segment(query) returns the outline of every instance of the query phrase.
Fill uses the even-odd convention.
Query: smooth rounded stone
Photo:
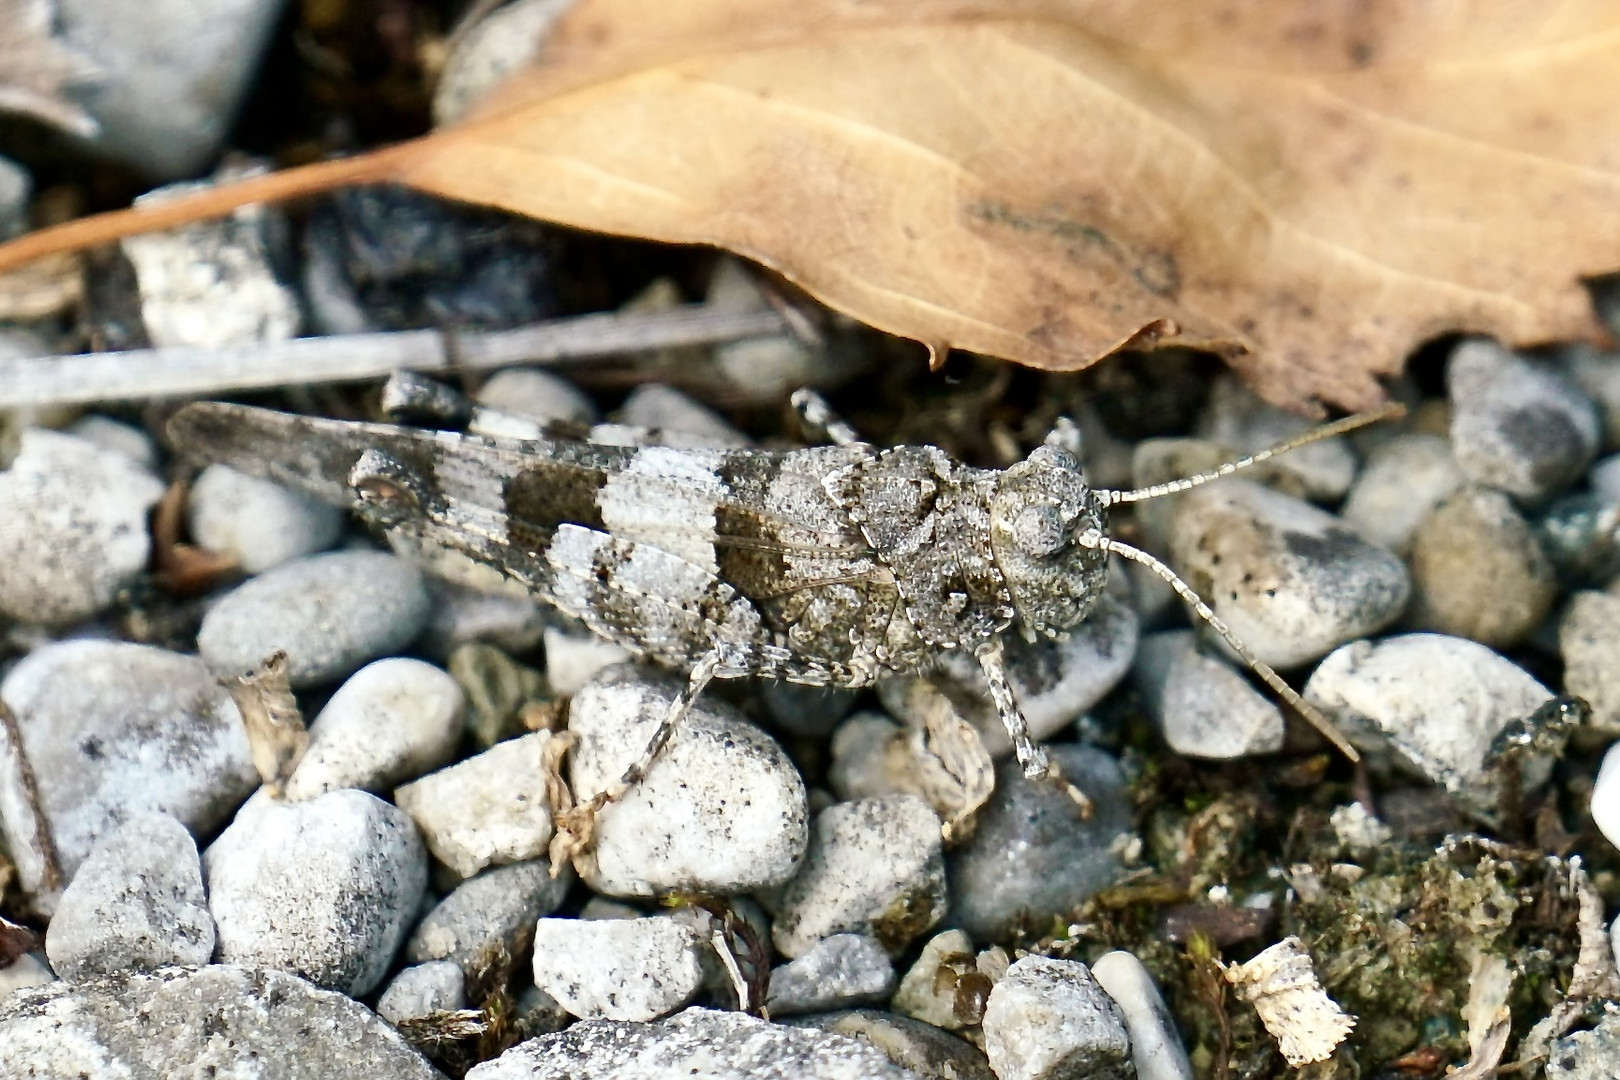
[[[488,750],[396,789],[394,802],[416,822],[434,856],[461,878],[469,878],[488,866],[532,860],[545,854],[553,829],[546,794],[546,756],[551,733],[543,731],[499,743]]]
[[[1052,913],[1066,913],[1115,880],[1123,870],[1117,850],[1119,839],[1132,831],[1132,811],[1118,763],[1105,752],[1081,745],[1058,745],[1047,748],[1065,778],[1093,802],[1090,819],[1059,784],[1024,778],[1015,761],[1004,761],[997,767],[994,796],[980,811],[973,837],[949,855],[950,926],[961,927],[981,942],[1003,938],[1031,918],[1041,925]]]
[[[1417,633],[1348,644],[1324,659],[1305,684],[1304,697],[1330,717],[1349,739],[1380,764],[1392,758],[1441,786],[1476,809],[1487,810],[1494,805],[1498,782],[1484,767],[1491,741],[1509,724],[1525,718],[1553,695],[1523,669],[1488,648],[1470,640],[1436,634]],[[1537,769],[1529,769],[1523,779],[1528,787],[1535,787]]]
[[[1458,491],[1435,509],[1418,527],[1410,557],[1414,594],[1410,621],[1415,627],[1466,638],[1501,649],[1520,642],[1543,621],[1557,595],[1555,569],[1532,529],[1503,492],[1471,486]]]
[[[141,320],[154,347],[223,348],[290,339],[299,333],[301,314],[296,293],[278,280],[271,268],[265,242],[267,210],[258,206],[245,208],[228,217],[124,238],[120,246],[133,267],[139,290]],[[136,201],[138,206],[214,187],[213,182],[177,184],[152,192]],[[241,171],[238,179],[252,173]]]
[[[1620,596],[1605,592],[1582,590],[1573,595],[1559,625],[1559,648],[1564,661],[1564,687],[1567,693],[1583,698],[1591,708],[1589,723],[1596,729],[1610,735],[1620,735],[1620,661]]]
[[[210,834],[260,782],[240,717],[230,697],[198,658],[138,644],[76,639],[40,647],[15,665],[0,685],[0,696],[16,717],[23,755],[0,738],[0,824],[23,891],[39,895],[46,867],[35,844],[36,825],[21,771],[22,759],[31,766],[42,811],[64,873],[71,879],[98,839],[138,812],[155,811],[172,815],[195,834]]]
[[[382,791],[451,761],[463,732],[465,697],[458,683],[445,671],[419,660],[395,657],[376,661],[359,670],[338,688],[309,727],[309,745],[285,787],[285,797],[294,802],[342,788]]]
[[[0,240],[10,239],[28,229],[28,215],[33,186],[31,175],[24,167],[8,157],[0,156]]]
[[[14,992],[25,988],[44,985],[56,981],[57,977],[45,962],[32,953],[24,953],[9,965],[0,969],[0,1006]]]
[[[95,78],[73,89],[73,98],[95,118],[99,129],[87,140],[99,155],[109,155],[152,177],[192,176],[214,156],[236,116],[239,103],[257,73],[259,59],[280,21],[282,0],[208,0],[204,3],[139,3],[128,0],[57,0],[55,7],[62,40],[93,63]]]
[[[16,456],[0,476],[0,616],[25,623],[60,624],[89,618],[106,608],[144,570],[151,552],[146,515],[164,494],[164,484],[121,452],[108,450],[83,439],[51,431],[30,428],[22,432]]]
[[[644,913],[640,908],[628,903],[592,894],[581,907],[576,918],[589,921],[641,918]]]
[[[1315,659],[1341,644],[1383,628],[1400,616],[1412,587],[1406,567],[1394,554],[1364,540],[1337,518],[1305,502],[1235,477],[1181,495],[1170,547],[1173,564],[1231,630],[1261,660],[1283,669]]]
[[[991,991],[982,1023],[986,1056],[998,1080],[1128,1080],[1133,1074],[1130,1042],[1123,1013],[1082,963],[1029,955],[1013,963]]]
[[[104,449],[121,453],[143,469],[155,470],[159,462],[158,450],[152,438],[143,429],[93,413],[84,415],[64,429],[65,433],[92,443]]]
[[[542,605],[526,592],[522,595],[480,591],[441,580],[429,580],[433,603],[427,626],[417,644],[424,654],[439,660],[447,659],[458,647],[470,644],[490,644],[514,655],[528,653],[539,645],[547,625],[547,615]]]
[[[907,729],[884,713],[876,710],[861,710],[848,718],[834,730],[830,746],[831,761],[828,767],[827,784],[840,801],[848,801],[893,794],[921,794],[911,782],[916,778]]]
[[[1175,1023],[1155,983],[1139,959],[1129,952],[1117,950],[1099,957],[1090,967],[1091,975],[1120,1009],[1128,1033],[1137,1080],[1194,1080],[1195,1075]]]
[[[65,891],[48,927],[45,948],[53,969],[65,980],[134,969],[149,970],[168,965],[206,965],[215,946],[215,929],[205,896],[200,862],[194,841],[183,825],[167,814],[149,812],[136,814],[96,844]]]
[[[1473,482],[1502,490],[1524,502],[1537,503],[1565,488],[1580,475],[1600,447],[1601,429],[1598,411],[1578,385],[1557,370],[1520,357],[1492,341],[1473,338],[1458,345],[1448,361],[1447,381],[1452,407],[1450,435],[1458,466]]]
[[[170,967],[151,973],[127,973],[32,988],[0,1001],[0,1076],[87,1080],[166,1080],[178,1077],[252,1078],[256,1080],[311,1080],[340,1077],[356,1080],[443,1080],[442,1075],[373,1012],[345,995],[320,989],[293,975],[277,970],[219,964],[196,968]]]
[[[719,343],[712,348],[713,365],[728,383],[727,393],[748,402],[782,401],[798,388],[813,384],[827,385],[830,371],[835,370],[825,349],[812,349],[796,337],[786,332]],[[705,307],[716,312],[758,312],[770,309],[770,302],[760,285],[758,275],[739,258],[725,256],[716,263],[705,294]]]
[[[794,1027],[813,1028],[859,1039],[870,1044],[888,1057],[891,1062],[923,1080],[996,1080],[982,1052],[967,1041],[921,1021],[875,1010],[862,1009],[795,1018],[787,1022]]]
[[[204,618],[198,634],[198,650],[213,669],[225,674],[254,670],[279,649],[288,653],[290,685],[297,690],[343,677],[368,661],[401,650],[419,635],[429,615],[430,597],[419,570],[389,553],[354,550],[309,556],[281,564],[220,597]]]
[[[1178,479],[1211,471],[1235,457],[1230,448],[1209,439],[1186,437],[1144,439],[1135,444],[1132,453],[1130,486],[1135,489],[1143,489]],[[1144,538],[1144,547],[1161,553],[1168,549],[1180,495],[1165,495],[1134,503],[1136,519]],[[1263,471],[1267,464],[1254,467]]]
[[[760,700],[772,725],[790,735],[819,739],[829,735],[849,713],[861,692],[837,686],[813,686],[772,679],[759,681],[758,688]]]
[[[1445,436],[1414,433],[1397,435],[1373,449],[1340,510],[1343,520],[1368,540],[1403,556],[1409,551],[1419,525],[1432,510],[1467,482]]]
[[[188,524],[193,539],[205,549],[232,556],[243,571],[251,575],[300,557],[320,552],[334,545],[343,533],[347,520],[341,509],[309,498],[273,482],[244,474],[216,463],[205,468],[192,485],[188,507]]]
[[[1197,427],[1198,435],[1234,450],[1233,458],[1251,455],[1313,430],[1317,422],[1260,400],[1236,375],[1226,374],[1217,378],[1212,386],[1208,406]],[[1276,486],[1313,501],[1335,501],[1344,497],[1356,475],[1359,462],[1348,438],[1341,435],[1321,440],[1296,448],[1268,463],[1283,482]]]
[[[709,967],[708,943],[696,929],[663,915],[643,918],[587,921],[572,919],[541,918],[535,928],[533,969],[535,986],[552,996],[569,1014],[581,1018],[647,1022],[678,1009],[692,1000],[703,986]]]
[[[1606,751],[1594,782],[1590,798],[1590,813],[1596,827],[1613,846],[1620,847],[1620,743],[1615,743]]]
[[[1620,1012],[1608,1007],[1593,1027],[1566,1035],[1552,1042],[1544,1068],[1545,1080],[1609,1080],[1620,1075]]]
[[[210,905],[218,930],[218,954],[222,962],[268,966],[298,973],[319,985],[360,997],[379,983],[422,904],[428,873],[426,853],[410,819],[398,809],[369,794],[346,788],[298,804],[257,797],[208,848],[202,857]]]
[[[391,981],[378,999],[376,1011],[384,1019],[394,1024],[423,1018],[434,1012],[459,1010],[466,1007],[466,981],[461,967],[449,961],[431,961],[403,968]]]
[[[766,1006],[772,1016],[778,1016],[843,1009],[887,999],[896,986],[896,973],[888,956],[874,940],[862,934],[837,934],[817,942],[801,956],[771,971]]]
[[[1066,640],[1039,639],[1033,643],[1011,634],[1005,642],[1005,661],[1009,679],[1032,738],[1041,741],[1056,735],[1113,690],[1129,670],[1137,647],[1140,617],[1120,592],[1110,591],[1101,597],[1086,620],[1074,627]],[[988,683],[977,660],[959,649],[942,656],[930,676],[882,681],[878,687],[880,699],[891,714],[921,728],[943,689],[953,708],[977,730],[986,750],[996,758],[1012,753],[1011,741],[990,699]]]
[[[806,788],[796,768],[778,744],[717,696],[699,697],[639,784],[597,812],[595,846],[575,862],[584,881],[595,891],[616,896],[649,896],[671,891],[732,895],[778,885],[792,877],[804,855],[809,830]],[[570,785],[580,800],[610,787],[640,756],[683,687],[679,682],[627,665],[606,670],[575,695],[569,711],[569,730],[579,739],[570,756]]]
[[[643,383],[635,388],[626,398],[619,412],[620,423],[660,433],[660,444],[688,447],[731,448],[747,446],[750,440],[715,412],[675,388],[660,383]],[[670,435],[681,436],[671,440]]]
[[[466,1080],[758,1080],[917,1080],[916,1075],[892,1063],[882,1052],[860,1039],[806,1027],[776,1024],[741,1013],[692,1008],[653,1024],[593,1020],[575,1024],[564,1031],[528,1040],[468,1072]]]
[[[597,410],[591,398],[569,381],[549,372],[532,368],[511,368],[498,371],[481,386],[474,397],[478,404],[543,424],[558,422],[589,426],[597,420]]]
[[[1224,760],[1277,752],[1284,746],[1285,722],[1280,709],[1225,660],[1201,652],[1195,630],[1177,630],[1147,636],[1138,647],[1133,679],[1143,697],[1144,706],[1171,750],[1191,757]]]
[[[1620,361],[1620,353],[1586,344],[1573,344],[1560,350],[1559,361],[1562,368],[1598,407],[1603,421],[1605,448],[1611,451],[1620,448]]]
[[[806,954],[817,942],[838,933],[855,932],[872,936],[892,953],[898,953],[910,940],[938,923],[946,908],[945,870],[939,820],[923,800],[911,795],[889,795],[833,805],[815,816],[802,866],[781,891],[771,935],[778,951],[790,959]]]
[[[575,695],[604,669],[629,661],[631,654],[621,646],[597,637],[585,630],[569,630],[547,626],[543,635],[547,679],[554,693],[564,696]]]
[[[978,1022],[982,1016],[983,1004],[982,995],[988,993],[991,982],[977,974],[974,942],[966,932],[952,929],[935,935],[924,946],[916,961],[901,979],[890,1006],[895,1011],[943,1030],[954,1031]]]
[[[574,875],[566,868],[553,878],[549,860],[539,859],[490,868],[463,882],[421,919],[404,948],[404,958],[413,964],[442,959],[456,963],[465,973],[483,970],[499,952],[514,957],[525,950],[537,920],[553,913],[565,900]]]
[[[446,61],[436,85],[432,108],[435,126],[448,125],[461,118],[510,72],[525,65],[535,57],[546,34],[558,16],[569,8],[571,0],[519,0],[513,3],[494,9],[466,32]]]

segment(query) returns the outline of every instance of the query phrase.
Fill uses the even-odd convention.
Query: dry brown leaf
[[[48,0],[0,0],[0,112],[14,112],[32,116],[66,131],[83,136],[94,135],[98,123],[78,105],[62,96],[63,87],[95,75],[96,65],[52,36],[54,5]]]
[[[362,159],[284,174],[139,218],[143,228],[168,223],[188,205],[218,213],[232,197],[285,197],[340,183],[384,179],[594,230],[727,247],[771,265],[831,305],[890,332],[1060,370],[1082,367],[1123,346],[1169,338],[1222,352],[1273,402],[1369,407],[1415,343],[1449,329],[1490,333],[1517,344],[1602,334],[1578,277],[1620,269],[1620,0],[1513,6],[1463,0],[1417,5],[1363,0],[1203,2],[1143,7],[1120,0],[580,0],[547,43],[537,66],[518,75],[474,118],[429,138]],[[53,245],[43,235],[0,251],[0,267]],[[106,239],[130,228],[130,220],[92,225],[77,241]]]

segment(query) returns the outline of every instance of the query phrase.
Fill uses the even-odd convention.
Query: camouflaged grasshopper
[[[918,673],[945,650],[966,649],[977,658],[1026,776],[1052,772],[1046,753],[1030,737],[1003,668],[1002,634],[1058,638],[1080,623],[1104,593],[1110,554],[1140,563],[1165,580],[1273,689],[1352,759],[1357,755],[1337,730],[1243,645],[1178,576],[1156,558],[1106,535],[1108,507],[1186,490],[1302,445],[1382,418],[1392,411],[1350,417],[1201,475],[1136,491],[1094,490],[1072,452],[1045,444],[1005,471],[970,467],[933,446],[871,447],[830,416],[819,398],[801,391],[794,403],[833,438],[833,445],[783,450],[619,446],[550,438],[516,440],[304,417],[230,404],[200,403],[183,408],[169,425],[177,446],[346,507],[382,532],[395,550],[447,578],[482,588],[512,586],[546,601],[632,652],[689,672],[688,683],[639,761],[588,806],[596,810],[639,780],[703,687],[713,678],[757,676],[815,685],[867,687],[883,676]]]

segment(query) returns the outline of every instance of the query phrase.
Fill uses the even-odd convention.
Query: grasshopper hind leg
[[[992,639],[977,647],[974,652],[988,683],[991,699],[1013,745],[1016,757],[1026,778],[1032,780],[1048,779],[1059,783],[1078,806],[1083,817],[1089,817],[1093,806],[1092,801],[1080,789],[1063,778],[1060,768],[1030,735],[1027,722],[1016,702],[1006,670],[1004,651],[999,639]]]

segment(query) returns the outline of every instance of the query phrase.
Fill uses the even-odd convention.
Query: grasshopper
[[[195,454],[347,507],[383,534],[394,550],[444,577],[481,588],[509,587],[536,596],[636,654],[689,673],[687,683],[639,760],[581,810],[588,816],[638,781],[711,679],[752,676],[859,689],[884,676],[919,673],[945,650],[964,649],[977,658],[1026,776],[1055,775],[1045,752],[1031,739],[1006,675],[1001,639],[1015,629],[1028,639],[1059,638],[1082,621],[1104,593],[1111,554],[1141,564],[1164,580],[1278,694],[1353,760],[1357,753],[1332,724],[1251,652],[1168,565],[1107,535],[1107,510],[1115,505],[1172,494],[1231,474],[1303,444],[1385,418],[1400,407],[1345,418],[1207,473],[1134,491],[1093,489],[1073,452],[1045,444],[1005,471],[971,467],[933,446],[872,447],[831,416],[820,399],[802,390],[794,399],[803,416],[829,433],[832,445],[776,450],[603,445],[563,438],[512,439],[314,418],[231,404],[194,403],[174,415],[169,430],[176,444]]]

